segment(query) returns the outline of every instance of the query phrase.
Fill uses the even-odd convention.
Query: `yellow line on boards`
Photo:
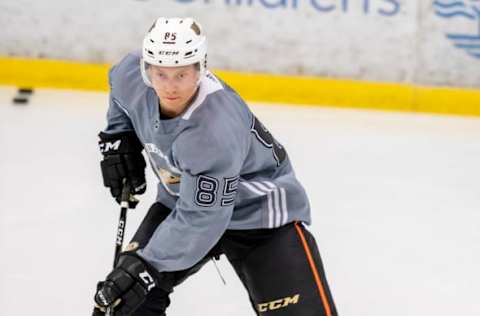
[[[108,91],[108,70],[110,66],[106,64],[92,64],[75,62],[51,60],[12,58],[0,58],[0,84],[27,87],[54,88],[66,89],[95,90]]]
[[[427,87],[408,84],[372,82],[311,77],[302,77],[223,71],[213,71],[234,88],[248,101],[295,104],[300,105],[322,105],[338,107],[436,113],[480,116],[480,90],[440,87]],[[107,73],[110,66],[106,64],[94,64],[66,61],[4,57],[0,57],[0,84],[28,87],[92,90],[108,91]]]

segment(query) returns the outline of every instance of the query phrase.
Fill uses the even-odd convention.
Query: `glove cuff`
[[[127,257],[133,257],[142,262],[145,266],[153,278],[157,287],[162,290],[168,293],[172,292],[174,286],[178,281],[175,277],[175,273],[171,272],[159,272],[153,265],[148,262],[143,258],[136,253],[139,250],[137,249],[129,251],[125,251],[120,254],[118,259],[117,266],[121,268],[120,266],[122,262],[127,263],[126,259],[127,260],[132,260]]]
[[[141,285],[148,291],[155,287],[158,283],[158,274],[157,270],[137,254],[133,252],[124,252],[119,255],[117,263],[116,268],[121,269],[125,271],[133,277],[138,280]]]

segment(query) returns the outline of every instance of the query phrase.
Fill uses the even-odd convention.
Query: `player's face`
[[[197,88],[197,84],[199,77],[199,72],[195,65],[187,65],[189,66],[172,67],[150,66],[148,69],[150,79],[153,87],[160,100],[162,111],[164,113],[171,116],[176,116],[182,113],[188,106],[191,99],[195,93]]]

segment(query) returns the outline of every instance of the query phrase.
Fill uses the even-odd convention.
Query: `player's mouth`
[[[167,100],[172,101],[179,99],[179,97],[166,97]]]

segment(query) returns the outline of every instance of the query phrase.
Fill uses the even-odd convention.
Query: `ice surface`
[[[480,118],[471,118],[304,107],[251,105],[253,110],[287,148],[298,174],[311,198],[314,223],[310,228],[316,236],[339,311],[343,316],[371,316],[480,315],[480,156]],[[107,95],[100,93],[42,90],[36,91],[29,105],[11,105],[16,90],[12,87],[1,87],[0,95],[0,316],[55,315],[84,316],[90,313],[95,282],[106,275],[112,263],[114,238],[119,210],[102,184],[96,134],[104,126]],[[225,258],[218,264],[227,281],[224,286],[211,262],[172,294],[171,316],[218,315],[253,315],[246,293]],[[154,198],[154,175],[148,170],[149,188],[138,209],[128,213],[126,241],[132,235]]]

